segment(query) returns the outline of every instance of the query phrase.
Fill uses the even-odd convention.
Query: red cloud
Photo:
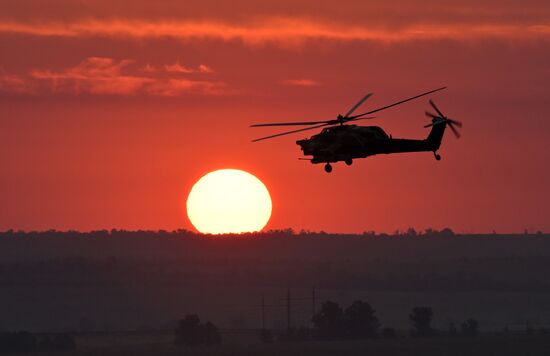
[[[184,93],[189,92],[216,95],[226,93],[225,88],[225,84],[209,82],[207,81],[200,81],[184,79],[173,79],[166,81],[162,81],[156,82],[146,87],[146,92],[152,95],[167,96],[178,96]]]
[[[30,85],[22,78],[16,75],[10,75],[2,73],[0,77],[0,91],[5,92],[11,92],[17,94],[35,94],[36,92],[34,88]]]
[[[39,93],[46,82],[48,89],[55,93],[113,95],[136,95],[141,94],[161,96],[175,96],[187,93],[195,93],[211,95],[218,95],[224,93],[225,84],[220,82],[186,79],[176,79],[163,77],[136,75],[125,73],[130,71],[128,67],[133,61],[99,57],[89,57],[76,66],[59,71],[33,69],[28,76],[4,75],[0,76],[0,90],[8,92],[21,93]],[[212,73],[210,69],[206,67],[187,71],[185,67],[177,63],[177,67],[167,66],[166,71],[170,72],[187,73],[195,72],[200,73]],[[151,74],[156,71],[147,65],[146,70]]]
[[[285,80],[281,82],[282,84],[296,86],[308,87],[317,86],[321,85],[321,83],[317,81],[310,79],[288,79],[290,80]]]
[[[214,73],[214,72],[211,68],[204,64],[200,64],[197,68],[188,67],[179,63],[179,61],[171,65],[165,65],[164,67],[165,71],[175,73],[187,73],[185,74],[192,73]]]
[[[120,71],[133,61],[125,60],[116,61],[110,58],[90,57],[74,67],[58,72],[43,70],[35,70],[31,71],[31,77],[40,80],[46,80],[50,82],[53,91],[76,93],[131,95],[138,93],[143,86],[154,81],[153,78],[124,75]]]
[[[200,64],[198,68],[198,71],[202,73],[214,73],[214,70],[208,66],[204,64]]]
[[[171,65],[165,65],[164,68],[167,72],[184,73],[191,73],[195,72],[195,70],[191,68],[185,67],[187,66],[182,65],[178,62],[175,63]]]
[[[64,23],[60,22],[40,23],[13,22],[8,21],[0,22],[0,33],[15,33],[40,36],[77,37],[104,36],[113,37],[154,38],[167,37],[185,39],[206,39],[239,40],[248,43],[274,42],[279,43],[295,43],[311,39],[324,39],[340,41],[372,41],[393,42],[413,40],[447,39],[464,40],[471,40],[488,38],[519,39],[546,38],[550,37],[550,22],[519,23],[479,22],[474,21],[441,23],[414,23],[392,28],[343,23],[335,23],[324,21],[287,17],[285,18],[270,18],[246,24],[212,21],[155,21],[133,20],[84,20]]]

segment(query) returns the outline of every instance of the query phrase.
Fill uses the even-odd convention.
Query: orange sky
[[[217,168],[240,168],[255,174],[269,187],[273,200],[273,217],[267,227],[321,230],[332,232],[392,231],[412,227],[419,229],[450,227],[459,232],[518,232],[526,228],[550,231],[549,209],[550,59],[550,4],[546,1],[357,1],[322,2],[297,0],[287,1],[85,1],[63,0],[26,1],[3,0],[0,7],[0,229],[160,229],[193,228],[185,216],[185,199],[193,183],[202,175]],[[430,153],[383,156],[356,161],[351,168],[337,163],[329,176],[320,166],[297,160],[301,153],[294,140],[308,136],[309,132],[252,144],[250,139],[278,131],[247,128],[250,123],[287,120],[332,119],[368,92],[375,92],[364,108],[372,108],[443,85],[449,89],[431,96],[446,114],[465,123],[461,141],[446,134],[440,152],[443,159],[437,163]],[[382,112],[374,122],[396,137],[425,138],[427,99]]]

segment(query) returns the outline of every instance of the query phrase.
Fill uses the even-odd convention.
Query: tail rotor
[[[425,114],[432,119],[431,123],[424,126],[425,128],[440,124],[441,123],[445,123],[451,130],[456,137],[456,138],[460,138],[461,134],[455,127],[462,128],[462,122],[446,117],[438,108],[430,98],[429,102],[438,115],[434,114],[430,112],[426,111]]]

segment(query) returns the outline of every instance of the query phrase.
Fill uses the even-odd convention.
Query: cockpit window
[[[371,128],[374,135],[383,138],[388,138],[388,136],[384,131],[384,130],[379,127],[375,126],[371,127]]]

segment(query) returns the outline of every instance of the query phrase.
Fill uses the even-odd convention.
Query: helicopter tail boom
[[[437,151],[440,147],[447,124],[443,121],[435,123],[434,123],[430,132],[425,141],[427,142],[429,147],[429,151]]]

